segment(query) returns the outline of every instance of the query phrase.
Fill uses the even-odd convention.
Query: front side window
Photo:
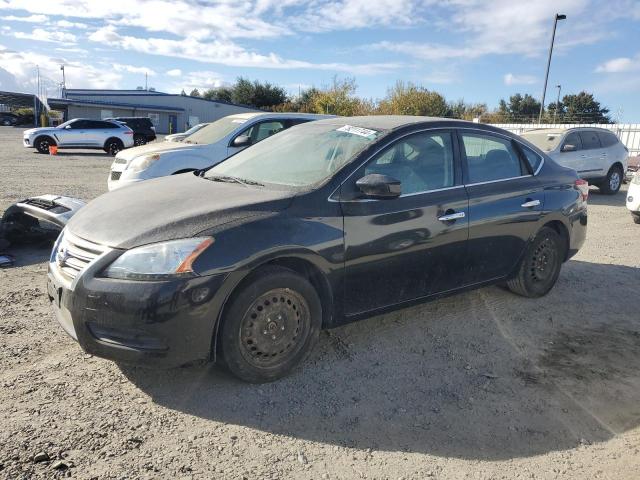
[[[388,147],[371,160],[365,167],[363,175],[376,174],[387,175],[400,181],[402,194],[410,194],[450,187],[454,185],[454,161],[451,132],[440,132],[438,133],[418,133],[402,139]]]
[[[283,122],[277,121],[269,121],[265,122],[261,122],[254,125],[240,135],[245,135],[250,137],[252,144],[258,143],[268,137],[285,129]]]
[[[601,148],[601,144],[598,136],[596,132],[590,131],[580,132],[580,137],[582,141],[583,149],[587,150],[590,149],[594,149]]]
[[[340,169],[356,157],[361,151],[381,137],[383,132],[341,124],[311,122],[292,129],[288,129],[236,154],[207,171],[205,178],[214,179],[221,176],[230,176],[259,183],[280,185],[296,188],[301,188],[319,184],[332,176]]]
[[[475,183],[492,181],[522,176],[524,172],[522,163],[510,140],[489,135],[470,133],[461,133],[468,167],[469,183]]]
[[[583,150],[582,141],[578,133],[573,132],[573,133],[568,134],[566,138],[563,143],[562,150],[564,151],[568,144],[574,148],[566,151],[576,151]]]

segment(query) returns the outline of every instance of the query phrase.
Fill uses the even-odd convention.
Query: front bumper
[[[107,180],[108,190],[111,191],[130,185],[138,183],[144,180],[140,178],[124,178],[120,177],[126,172],[121,172],[111,171]],[[120,175],[115,178],[114,173],[120,173]]]
[[[27,148],[33,147],[31,141],[29,137],[23,137],[23,146]]]
[[[211,359],[211,346],[215,327],[222,304],[215,297],[223,282],[225,275],[218,275],[166,281],[127,281],[96,277],[95,273],[113,260],[113,255],[106,255],[70,282],[60,272],[55,263],[50,261],[47,282],[47,292],[57,319],[64,331],[79,343],[85,352],[104,358],[120,362],[153,367],[174,367],[197,361],[205,361]]]

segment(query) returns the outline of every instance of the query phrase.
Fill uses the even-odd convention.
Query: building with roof
[[[164,134],[182,132],[199,123],[214,121],[222,117],[233,114],[257,111],[253,108],[222,101],[211,100],[183,95],[166,93],[149,90],[105,90],[83,89],[66,89],[62,98],[49,98],[47,103],[49,108],[63,112],[64,120],[75,118],[81,118],[100,119],[118,117],[149,117],[156,127],[156,132]]]

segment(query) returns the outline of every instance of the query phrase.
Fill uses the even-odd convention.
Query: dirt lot
[[[542,300],[523,299],[499,288],[487,288],[325,332],[309,361],[287,379],[261,386],[243,384],[212,366],[158,372],[121,366],[87,355],[56,325],[45,295],[45,272],[49,246],[13,249],[19,265],[0,272],[0,478],[122,478],[439,479],[531,478],[546,479],[640,479],[640,316],[637,291],[640,284],[640,226],[634,225],[624,206],[624,192],[609,198],[591,191],[588,241],[582,251],[564,266],[558,285]],[[34,194],[55,193],[90,199],[104,192],[111,158],[100,152],[72,152],[49,158],[20,147],[21,130],[0,126],[0,213],[15,201]]]

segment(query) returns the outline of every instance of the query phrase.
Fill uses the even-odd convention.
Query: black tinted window
[[[81,129],[90,128],[89,125],[90,122],[87,120],[78,120],[73,122],[69,125],[71,129]]]
[[[463,143],[467,160],[469,175],[469,182],[473,183],[490,181],[516,177],[523,175],[522,164],[519,157],[510,140],[494,136],[479,134],[472,134],[462,133]]]
[[[576,132],[568,134],[563,144],[563,148],[567,145],[571,145],[575,147],[575,151],[583,149],[582,142],[580,137]]]
[[[606,132],[598,132],[597,134],[603,147],[610,147],[618,143],[618,139],[617,136],[612,133]]]
[[[520,145],[521,148],[531,168],[531,173],[535,173],[541,164],[542,162],[542,157],[526,146]]]
[[[601,148],[601,144],[598,136],[596,132],[590,131],[580,132],[579,134],[582,141],[583,149],[587,150],[588,149],[592,149]]]
[[[401,181],[402,194],[416,193],[454,186],[454,164],[451,134],[447,132],[440,133],[420,133],[400,140],[389,147],[379,154],[366,166],[363,175],[376,174],[387,175]]]

